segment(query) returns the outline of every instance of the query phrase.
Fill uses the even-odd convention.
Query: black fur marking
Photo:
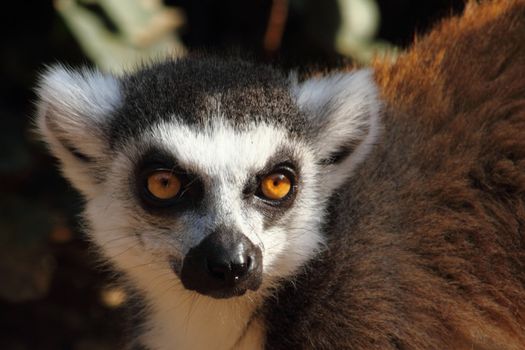
[[[339,164],[344,161],[347,157],[351,155],[363,141],[368,133],[370,132],[370,128],[367,126],[360,130],[361,137],[354,139],[350,140],[345,144],[342,145],[328,157],[320,161],[320,164],[325,165]]]
[[[94,162],[92,161],[94,160],[90,157],[81,152],[75,147],[69,144],[67,141],[59,139],[59,140],[66,149],[74,156],[79,160],[83,162],[90,163]]]
[[[55,136],[62,145],[65,148],[74,156],[79,160],[83,162],[93,162],[92,158],[81,152],[67,140],[59,136],[62,132],[62,131],[53,119],[46,115],[45,120],[46,125],[55,135]]]
[[[144,210],[152,214],[159,215],[172,215],[177,212],[188,210],[195,210],[201,205],[204,194],[204,187],[200,178],[196,175],[189,172],[178,164],[175,158],[167,152],[161,149],[156,148],[152,148],[144,153],[140,160],[136,164],[134,173],[130,182],[131,189]],[[171,200],[160,203],[156,202],[148,193],[146,189],[146,175],[156,169],[168,169],[178,176],[182,183],[181,195]]]
[[[331,154],[328,158],[322,159],[319,164],[325,165],[338,164],[342,162],[344,160],[357,148],[358,144],[352,143],[345,145],[340,148],[335,152]]]
[[[219,115],[236,127],[240,128],[252,122],[269,122],[287,129],[295,134],[304,129],[304,120],[290,92],[288,79],[283,73],[268,66],[254,64],[238,59],[225,60],[212,57],[194,57],[191,56],[174,61],[169,61],[143,69],[131,75],[125,76],[122,81],[124,102],[110,121],[110,139],[113,147],[124,140],[137,135],[162,121],[168,121],[175,118],[189,125],[206,125],[210,120]]]
[[[253,206],[264,215],[263,224],[264,229],[267,229],[278,223],[278,220],[283,216],[293,203],[299,188],[300,178],[300,170],[294,159],[293,150],[285,148],[282,148],[273,156],[269,159],[263,168],[249,176],[243,191],[243,195],[246,201],[246,205]],[[279,170],[287,172],[292,181],[292,188],[289,195],[281,201],[273,202],[261,199],[257,195],[262,177],[271,173]]]

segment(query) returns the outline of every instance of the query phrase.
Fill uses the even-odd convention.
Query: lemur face
[[[89,71],[75,72],[58,67],[45,74],[41,82],[38,123],[40,130],[63,165],[64,173],[86,197],[85,215],[92,239],[108,259],[125,272],[142,289],[154,288],[143,275],[156,275],[163,288],[182,288],[216,298],[229,298],[268,289],[273,283],[292,274],[321,248],[324,238],[320,230],[324,215],[325,203],[335,189],[346,181],[352,170],[366,155],[378,132],[376,91],[368,72],[335,75],[321,79],[311,79],[299,84],[268,67],[254,66],[246,62],[196,58],[162,64],[120,78]]]
[[[124,247],[121,240],[106,242],[115,230],[131,238],[129,242],[150,255],[149,260],[172,270],[186,288],[215,297],[229,297],[243,294],[248,289],[257,290],[264,278],[269,279],[289,274],[318,248],[322,239],[317,229],[320,221],[324,196],[318,195],[317,170],[312,151],[307,144],[276,125],[254,124],[238,129],[217,117],[211,124],[201,128],[190,127],[179,121],[162,121],[124,145],[110,166],[104,183],[105,191],[88,203],[88,213],[97,242],[111,251],[108,255],[117,257]]]

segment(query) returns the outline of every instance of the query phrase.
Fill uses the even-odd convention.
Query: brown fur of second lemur
[[[377,148],[338,195],[332,208],[328,247],[322,256],[311,264],[305,273],[284,289],[269,303],[267,348],[278,349],[302,348],[327,349],[525,349],[525,1],[495,1],[489,3],[469,4],[462,16],[446,20],[427,36],[416,40],[412,48],[393,63],[382,61],[375,62],[376,77],[384,99],[383,134]]]

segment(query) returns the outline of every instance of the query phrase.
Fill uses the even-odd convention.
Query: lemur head
[[[336,189],[346,181],[355,167],[367,154],[378,133],[378,97],[370,72],[341,73],[299,82],[271,68],[238,60],[190,57],[154,65],[131,74],[118,77],[87,69],[76,71],[59,66],[47,70],[40,81],[37,125],[52,151],[60,159],[64,174],[86,198],[85,216],[92,239],[106,257],[140,284],[141,277],[134,270],[148,271],[165,282],[217,298],[228,298],[267,287],[274,281],[290,276],[322,246],[324,238],[320,230],[327,201]]]

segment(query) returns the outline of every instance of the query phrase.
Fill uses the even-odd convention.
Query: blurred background
[[[31,118],[34,112],[34,85],[39,73],[45,65],[62,62],[72,66],[95,65],[104,70],[119,72],[151,57],[180,56],[191,50],[210,50],[217,53],[240,53],[255,60],[280,66],[284,69],[331,68],[349,64],[367,64],[373,56],[387,53],[393,57],[407,47],[416,35],[422,35],[441,19],[463,11],[463,1],[454,0],[180,0],[19,0],[3,2],[0,12],[0,24],[3,28],[0,59],[0,350],[102,350],[119,348],[126,328],[126,293],[111,282],[113,273],[98,268],[77,220],[82,204],[79,196],[58,174],[56,163],[31,131]]]

